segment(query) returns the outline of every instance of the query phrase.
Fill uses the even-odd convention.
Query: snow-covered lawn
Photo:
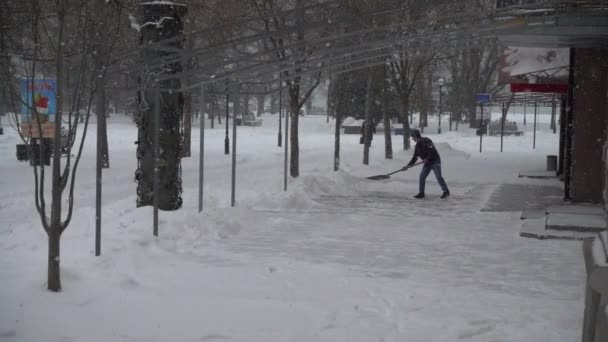
[[[383,135],[375,135],[370,166],[361,165],[362,153],[358,135],[342,136],[341,172],[333,173],[333,123],[326,124],[324,116],[301,118],[301,178],[289,181],[289,191],[283,192],[283,149],[276,146],[277,115],[265,115],[263,126],[238,128],[237,208],[230,208],[230,156],[223,155],[224,131],[221,126],[206,132],[205,212],[197,214],[198,174],[198,123],[193,134],[193,158],[183,159],[184,209],[160,215],[159,238],[152,237],[152,209],[135,207],[135,125],[117,116],[109,122],[111,168],[104,171],[102,257],[94,257],[94,176],[95,126],[90,128],[78,180],[75,217],[62,240],[62,294],[46,291],[46,237],[34,208],[32,171],[28,164],[15,161],[15,145],[18,140],[13,130],[6,128],[0,144],[0,341],[58,341],[246,341],[346,341],[350,342],[389,341],[571,341],[579,339],[584,297],[584,269],[579,241],[534,241],[519,237],[519,212],[480,212],[492,192],[500,183],[558,184],[557,181],[518,179],[518,170],[544,169],[546,154],[557,154],[558,140],[548,129],[547,116],[543,116],[536,150],[532,150],[531,115],[523,137],[505,137],[505,152],[499,153],[500,137],[484,137],[484,154],[477,153],[479,140],[470,129],[447,133],[437,136],[435,127],[427,129],[442,154],[444,174],[453,196],[444,202],[433,175],[429,175],[426,201],[416,201],[418,169],[398,174],[386,181],[368,181],[364,177],[396,170],[408,161],[412,151],[401,151],[401,137],[395,137],[395,160],[384,161]]]

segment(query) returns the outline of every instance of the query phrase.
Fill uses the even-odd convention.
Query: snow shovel
[[[393,172],[386,174],[378,175],[367,177],[366,178],[366,179],[375,180],[382,180],[389,179],[391,175],[392,175],[405,170],[401,169],[400,169]],[[422,164],[424,162],[421,162],[414,164],[412,167]]]

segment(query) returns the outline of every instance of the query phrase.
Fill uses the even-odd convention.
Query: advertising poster
[[[21,79],[21,97],[23,101],[21,105],[21,128],[23,136],[34,138],[54,138],[55,126],[54,122],[57,110],[56,93],[57,85],[55,79]],[[42,128],[42,133],[38,131]]]

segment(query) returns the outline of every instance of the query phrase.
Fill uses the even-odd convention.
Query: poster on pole
[[[25,137],[38,138],[53,138],[55,133],[55,119],[57,111],[57,103],[56,98],[57,84],[55,79],[40,78],[42,79],[21,79],[21,97],[22,101],[21,108],[21,129],[22,133]]]
[[[491,115],[490,106],[478,106],[476,112],[476,118],[477,120],[481,119],[485,121],[489,121],[491,119]],[[483,108],[483,112],[482,114],[482,110]]]

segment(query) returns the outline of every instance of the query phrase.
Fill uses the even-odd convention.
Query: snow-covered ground
[[[32,168],[15,160],[16,133],[6,127],[0,144],[0,340],[25,342],[54,341],[307,341],[571,341],[580,338],[584,293],[584,270],[580,243],[571,241],[539,241],[519,238],[519,212],[492,213],[479,211],[500,183],[559,184],[516,178],[519,170],[544,169],[546,154],[557,154],[558,138],[548,130],[548,116],[542,115],[536,150],[532,150],[531,115],[523,137],[505,137],[505,152],[499,153],[500,138],[484,136],[484,154],[477,153],[479,140],[469,128],[447,133],[437,136],[435,125],[427,129],[442,154],[444,174],[453,196],[445,201],[438,199],[440,191],[432,174],[428,179],[426,201],[417,201],[411,198],[417,191],[418,169],[399,174],[386,181],[369,181],[363,177],[396,170],[408,161],[412,152],[399,149],[401,137],[395,137],[395,160],[385,162],[382,133],[373,138],[371,166],[363,166],[359,135],[342,136],[341,172],[333,173],[333,123],[325,124],[325,118],[309,116],[301,119],[301,178],[289,181],[289,191],[283,192],[283,149],[276,146],[277,115],[265,115],[263,126],[238,128],[237,207],[230,208],[230,156],[223,155],[224,131],[220,126],[206,131],[205,210],[197,214],[198,130],[193,131],[193,158],[183,159],[184,208],[174,213],[161,212],[159,238],[152,237],[152,209],[135,207],[135,126],[123,117],[113,117],[109,123],[111,168],[104,171],[102,256],[94,257],[94,166],[95,126],[90,128],[78,180],[75,217],[62,240],[62,294],[46,291],[46,237],[34,208]]]

